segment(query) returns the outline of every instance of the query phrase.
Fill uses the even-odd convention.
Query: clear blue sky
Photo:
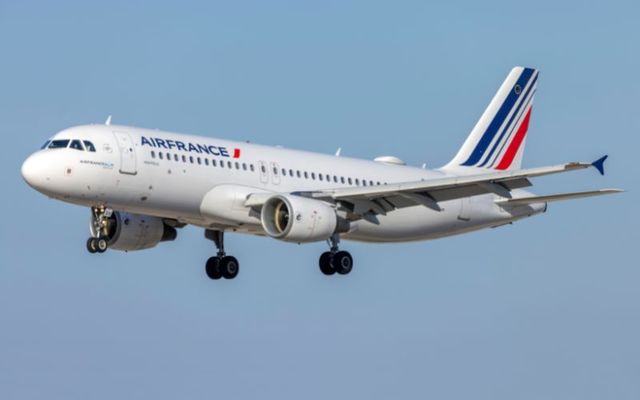
[[[224,398],[515,399],[640,399],[640,275],[638,259],[638,183],[640,34],[638,2],[377,2],[373,1],[165,2],[57,2],[3,1],[0,6],[0,133],[3,140],[0,174],[3,188],[0,239],[0,399]],[[554,204],[545,215],[510,226],[438,241],[396,245],[345,244],[357,261],[351,276],[330,280],[319,273],[316,261],[325,244],[298,246],[265,239],[229,235],[227,248],[241,260],[242,272],[235,281],[210,282],[204,275],[203,262],[215,250],[197,228],[184,229],[178,240],[145,252],[91,256],[85,250],[89,211],[50,200],[28,188],[19,175],[20,163],[50,135],[72,125],[104,121],[109,113],[119,123],[272,144],[330,153],[340,146],[345,155],[370,158],[391,153],[413,164],[444,165],[453,155],[511,67],[515,65],[538,67],[541,73],[524,163],[530,167],[610,155],[607,177],[588,171],[535,180],[538,194],[616,186],[628,190],[623,195]]]

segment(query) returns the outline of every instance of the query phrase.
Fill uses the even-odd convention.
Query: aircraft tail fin
[[[478,168],[494,170],[501,170],[520,169],[531,113],[538,75],[538,70],[524,67],[515,67],[510,72],[452,161],[447,164],[443,169]]]

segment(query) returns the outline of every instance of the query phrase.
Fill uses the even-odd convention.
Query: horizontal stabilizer
[[[567,200],[595,196],[624,192],[620,189],[599,189],[601,190],[568,193],[542,196],[536,196],[513,199],[503,200],[495,202],[500,205],[509,206],[529,205],[529,204],[549,202]]]

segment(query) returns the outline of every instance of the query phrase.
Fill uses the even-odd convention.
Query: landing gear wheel
[[[319,265],[321,272],[325,275],[331,275],[335,274],[336,271],[331,264],[332,258],[332,253],[330,252],[324,252],[320,257],[319,261]]]
[[[99,239],[94,239],[96,244],[97,252],[102,253],[103,253],[107,250],[108,246],[107,240],[104,238],[97,238]]]
[[[342,275],[345,275],[352,271],[353,265],[353,260],[351,255],[346,251],[339,251],[333,255],[332,260],[332,265],[336,272]]]
[[[213,280],[217,280],[221,278],[222,278],[222,273],[219,266],[220,264],[220,258],[215,256],[209,258],[206,263],[206,268],[205,268],[207,276],[211,279]]]
[[[223,277],[227,279],[234,279],[238,275],[239,271],[239,264],[236,258],[231,256],[224,256],[220,261],[219,267]]]
[[[86,243],[86,246],[89,253],[93,254],[97,252],[98,251],[97,246],[96,239],[94,238],[89,238]]]

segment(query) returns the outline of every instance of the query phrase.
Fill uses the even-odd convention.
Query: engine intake
[[[293,195],[275,195],[266,201],[261,210],[261,221],[264,231],[271,237],[285,241],[299,243],[320,241],[329,239],[335,232],[344,232],[348,230],[348,223],[339,219],[333,207],[326,203],[321,201]]]

